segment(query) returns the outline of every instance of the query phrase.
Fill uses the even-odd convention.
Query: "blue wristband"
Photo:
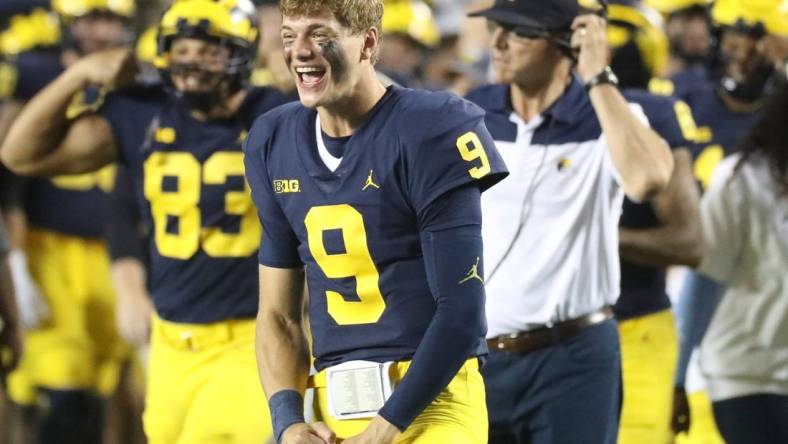
[[[274,436],[277,443],[281,443],[281,436],[286,429],[293,424],[305,422],[303,410],[304,408],[304,402],[301,394],[294,390],[282,390],[277,392],[269,399],[268,403],[273,425]]]

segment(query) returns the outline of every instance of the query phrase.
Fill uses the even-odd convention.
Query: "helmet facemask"
[[[166,62],[160,69],[161,75],[167,85],[174,89],[177,96],[185,101],[190,108],[206,112],[245,86],[252,71],[256,47],[245,42],[228,37],[216,37],[209,34],[209,22],[202,22],[195,27],[184,20],[179,22],[177,32],[173,35],[159,37],[159,46]],[[180,39],[195,39],[217,46],[218,65],[212,67],[213,62],[178,62],[173,54],[173,44]],[[196,81],[200,85],[210,85],[204,88],[192,89],[177,86],[175,77],[182,77],[184,82]]]

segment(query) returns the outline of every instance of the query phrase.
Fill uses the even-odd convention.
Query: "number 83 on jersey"
[[[216,151],[202,165],[191,152],[155,152],[144,162],[144,195],[150,203],[154,225],[156,246],[161,255],[176,259],[189,259],[201,248],[208,256],[220,258],[244,257],[252,254],[257,250],[262,230],[251,199],[249,186],[244,179],[243,190],[226,190],[223,197],[224,214],[221,218],[223,222],[227,219],[239,219],[238,232],[226,232],[223,228],[214,226],[208,227],[202,226],[201,195],[205,195],[203,186],[219,186],[227,184],[232,177],[244,178],[243,152],[235,151]]]

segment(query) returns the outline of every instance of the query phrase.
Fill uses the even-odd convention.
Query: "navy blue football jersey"
[[[33,179],[25,180],[22,192],[23,205],[30,225],[64,234],[82,237],[97,238],[102,237],[103,223],[103,213],[107,194],[112,188],[114,180],[114,167],[110,166],[97,172],[79,175],[61,176],[50,179]],[[62,73],[63,69],[60,60],[60,54],[56,51],[33,51],[20,54],[12,63],[0,68],[0,93],[13,100],[24,102],[30,99]]]
[[[261,229],[244,175],[242,143],[254,119],[286,100],[273,89],[251,89],[234,118],[203,122],[193,118],[183,102],[167,94],[110,94],[100,112],[110,122],[119,150],[120,160],[131,173],[143,217],[151,228],[149,285],[158,315],[167,320],[186,323],[208,323],[234,318],[251,318],[256,314],[258,293],[256,256],[261,235]]]
[[[728,109],[720,96],[714,83],[708,80],[702,82],[691,76],[681,76],[673,79],[675,87],[675,97],[685,102],[691,108],[694,119],[697,125],[693,139],[693,154],[695,175],[704,188],[710,183],[714,169],[723,158],[737,151],[740,142],[759,119],[759,112],[754,109],[749,112],[735,112]]]
[[[642,266],[621,259],[621,294],[614,308],[617,318],[623,319],[650,314],[670,307],[670,301],[665,289],[666,279],[665,272],[663,268]],[[672,149],[683,148],[692,150],[693,144],[690,140],[696,127],[690,110],[686,104],[670,97],[655,96],[643,90],[624,90],[624,96],[628,102],[639,105],[648,119],[652,129],[660,135]],[[633,229],[647,229],[657,227],[661,225],[650,203],[637,204],[627,198],[624,202],[620,226]]]
[[[411,90],[392,86],[369,114],[365,122],[346,143],[343,159],[332,172],[318,154],[316,112],[297,103],[285,105],[265,115],[255,123],[246,144],[246,171],[265,230],[258,261],[267,267],[294,268],[305,266],[310,297],[309,316],[317,369],[358,358],[377,362],[411,359],[437,309],[427,280],[420,242],[419,221],[429,206],[447,192],[475,181],[483,190],[502,179],[508,173],[483,122],[484,113],[479,107],[450,94]],[[484,340],[480,338],[477,354],[485,353]]]

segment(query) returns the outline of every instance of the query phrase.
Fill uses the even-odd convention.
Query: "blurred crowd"
[[[124,269],[123,257],[144,257],[141,246],[150,233],[146,225],[131,223],[139,245],[128,246],[127,238],[97,262],[85,261],[81,266],[89,273],[61,281],[50,278],[72,259],[36,255],[48,238],[36,237],[37,221],[46,219],[45,211],[62,203],[58,198],[3,169],[0,173],[1,240],[0,249],[5,259],[0,270],[0,340],[4,393],[0,397],[0,444],[73,442],[50,434],[53,429],[101,436],[104,443],[145,443],[141,422],[149,330],[152,308],[146,298],[144,277]],[[582,8],[605,16],[611,67],[621,87],[674,98],[676,118],[688,146],[688,171],[698,183],[698,193],[722,194],[717,167],[732,155],[749,155],[746,146],[771,143],[788,124],[788,103],[785,99],[788,64],[788,2],[776,0],[620,0],[602,1],[578,0]],[[645,391],[646,400],[627,397],[627,368],[627,355],[624,359],[624,412],[621,423],[649,429],[650,420],[663,443],[710,444],[723,442],[715,422],[731,414],[723,402],[742,394],[766,392],[788,398],[787,367],[764,370],[763,366],[787,364],[788,296],[785,287],[777,290],[781,303],[759,305],[761,311],[780,310],[782,316],[754,313],[742,336],[729,340],[738,318],[725,314],[749,309],[726,301],[724,293],[752,283],[730,279],[736,265],[717,265],[697,272],[688,268],[702,263],[700,251],[691,258],[635,261],[637,265],[669,270],[667,286],[675,309],[663,306],[621,318],[622,323],[666,310],[676,311],[674,344],[654,344],[653,358],[666,361],[663,379],[644,383],[665,388],[652,402]],[[0,142],[26,102],[45,87],[34,76],[51,79],[46,70],[60,71],[86,55],[121,46],[133,47],[140,68],[134,81],[149,88],[162,85],[160,19],[170,2],[157,0],[0,0]],[[407,87],[450,91],[461,96],[496,79],[491,49],[502,37],[482,19],[467,16],[493,2],[482,0],[386,0],[382,26],[382,44],[377,69],[382,79]],[[282,56],[281,17],[276,0],[253,0],[260,32],[255,63],[248,81],[251,85],[273,87],[291,99],[299,98],[292,75]],[[58,340],[55,336],[23,339],[55,322],[80,324],[99,340],[77,345],[88,350],[85,366],[53,370],[72,357],[52,353],[49,361],[32,365],[24,353],[39,352]],[[97,241],[135,216],[129,214],[136,201],[118,190],[109,211],[89,208],[70,216],[81,220],[105,217],[110,228],[68,235]],[[112,168],[87,175],[54,177],[47,186],[112,192],[116,172]],[[740,241],[733,230],[699,218],[697,196],[690,223],[716,235],[705,240],[722,244],[705,248],[725,257],[727,242]],[[762,352],[781,359],[758,358],[741,371],[754,375],[750,382],[733,381],[742,373],[725,373],[750,355],[730,354],[730,350],[748,349],[747,332],[761,333],[753,342]],[[103,287],[94,292],[74,290],[84,305],[84,312],[70,313],[71,300],[56,301],[50,293],[94,284]],[[783,146],[768,158],[783,160],[754,174],[785,174],[788,139],[782,139]],[[50,387],[46,377],[57,378],[68,372],[70,387]],[[760,251],[775,258],[778,268],[786,264],[785,250]],[[58,244],[61,254],[94,244]],[[753,415],[767,416],[765,404],[753,404]],[[785,188],[767,196],[776,201],[785,200]],[[63,392],[88,389],[83,397],[63,396]],[[757,230],[752,219],[740,219],[737,224]],[[94,106],[88,96],[76,109]],[[785,227],[788,213],[773,217]],[[788,412],[784,399],[773,408]],[[25,78],[20,78],[19,64],[27,66]],[[746,278],[770,280],[769,273]],[[673,232],[671,241],[686,233]],[[749,210],[737,202],[742,215]],[[686,243],[682,255],[694,248]],[[16,290],[6,286],[13,279]]]

